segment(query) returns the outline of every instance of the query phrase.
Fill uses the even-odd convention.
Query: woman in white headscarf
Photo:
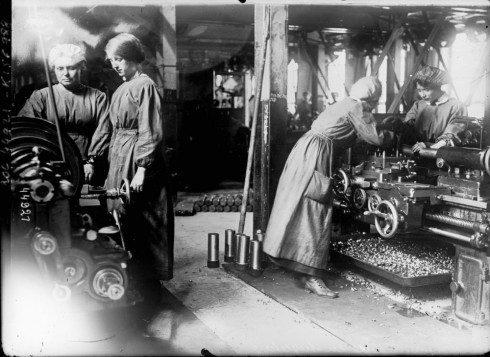
[[[332,173],[332,163],[335,153],[339,154],[353,145],[358,137],[370,144],[381,146],[392,145],[395,135],[390,131],[380,131],[371,112],[381,96],[381,84],[376,77],[363,77],[352,86],[350,96],[326,109],[313,123],[311,129],[299,139],[289,156],[279,182],[265,237],[263,249],[274,263],[289,270],[304,274],[305,289],[321,296],[336,298],[338,294],[327,287],[322,279],[322,274],[326,269],[331,232],[332,206],[333,199],[330,187],[330,177]]]
[[[78,46],[71,44],[61,44],[56,46],[50,51],[48,60],[50,67],[54,70],[58,83],[52,86],[57,115],[61,126],[75,142],[80,150],[81,156],[85,163],[84,168],[86,182],[90,181],[94,173],[94,163],[101,161],[106,157],[110,139],[109,104],[106,94],[96,89],[86,86],[80,82],[81,73],[85,66],[86,61],[82,49]],[[55,111],[49,99],[49,87],[35,90],[19,112],[17,116],[38,117],[54,121]],[[97,128],[100,136],[98,141],[92,143],[92,136]],[[101,181],[105,178],[100,177]]]

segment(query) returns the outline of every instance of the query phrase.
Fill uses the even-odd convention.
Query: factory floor
[[[341,294],[337,299],[322,298],[305,292],[297,277],[288,272],[270,266],[258,277],[234,269],[233,265],[223,265],[214,269],[207,268],[207,233],[220,233],[220,264],[223,259],[225,229],[236,229],[239,221],[239,212],[201,212],[194,215],[175,217],[175,253],[174,278],[164,284],[163,299],[154,302],[144,301],[132,306],[104,312],[76,313],[77,323],[69,328],[62,322],[29,326],[33,335],[20,335],[3,320],[2,346],[7,355],[56,356],[107,355],[144,356],[157,355],[333,355],[413,354],[417,355],[470,354],[482,354],[490,351],[490,326],[478,326],[459,321],[451,313],[451,294],[447,285],[413,289],[403,289],[349,267],[333,266],[324,280]],[[180,193],[177,202],[188,203],[199,197],[190,193]],[[252,213],[247,213],[244,234],[252,235]],[[24,327],[33,320],[28,317],[14,316]],[[60,320],[67,321],[71,316],[60,314]],[[232,192],[226,189],[212,193],[219,194]]]

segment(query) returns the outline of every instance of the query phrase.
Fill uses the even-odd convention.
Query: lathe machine
[[[108,214],[104,204],[98,205],[97,210],[90,212],[90,204],[86,205],[80,198],[87,187],[83,185],[83,166],[80,154],[74,141],[66,134],[61,132],[59,137],[54,123],[36,118],[14,117],[11,122],[12,138],[10,142],[12,175],[11,260],[14,269],[25,268],[21,265],[32,263],[34,274],[38,274],[52,290],[53,298],[58,301],[81,301],[88,307],[97,309],[112,306],[123,306],[129,302],[127,298],[128,284],[127,264],[132,255],[124,248],[124,240],[121,235],[117,213]],[[107,191],[99,189],[97,196],[101,202],[111,199],[121,199],[125,205],[130,201],[129,183],[125,181],[119,189]],[[64,150],[62,156],[60,149]]]
[[[410,146],[403,146],[396,149],[383,151],[378,149],[363,157],[362,161],[356,165],[343,165],[334,175],[334,238],[360,232],[367,233],[374,231],[372,226],[383,240],[388,240],[416,234],[423,237],[422,241],[434,239],[451,243],[455,248],[455,261],[451,284],[454,315],[463,320],[477,324],[490,324],[490,186],[490,148],[444,147],[437,149],[423,149],[417,154],[413,154]]]

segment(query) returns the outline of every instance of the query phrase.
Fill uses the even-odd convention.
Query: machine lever
[[[391,219],[392,217],[392,215],[388,213],[384,213],[379,211],[380,210],[376,210],[374,211],[364,211],[363,214],[367,216],[370,215],[374,215],[377,217],[379,217],[385,220],[387,219]]]

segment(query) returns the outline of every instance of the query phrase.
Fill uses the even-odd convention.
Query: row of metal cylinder
[[[205,195],[194,202],[194,210],[197,212],[239,212],[242,204],[243,198],[242,194],[236,194],[232,195],[230,194],[228,195],[210,195],[212,196]],[[246,209],[249,213],[253,211],[253,197],[248,197],[247,202]]]
[[[225,246],[224,255],[224,262],[229,263],[234,263],[237,270],[251,270],[258,273],[261,272],[264,259],[262,252],[262,246],[265,234],[258,229],[252,238],[244,234],[238,233],[231,229],[227,229],[225,232],[225,238],[224,242]],[[208,257],[207,266],[210,268],[215,268],[219,267],[219,233],[208,233]]]

